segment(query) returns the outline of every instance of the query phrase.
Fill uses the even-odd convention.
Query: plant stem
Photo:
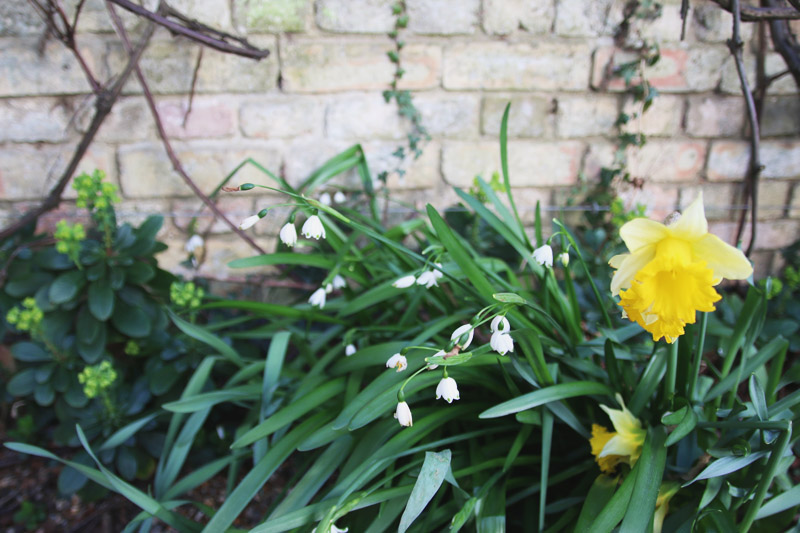
[[[667,370],[665,384],[665,392],[664,399],[667,404],[671,408],[675,392],[676,377],[678,354],[678,350],[680,339],[680,337],[671,344],[667,362]]]
[[[695,401],[697,383],[704,350],[705,338],[707,329],[708,317],[708,313],[702,312],[700,318],[700,329],[698,335],[697,343],[695,351],[695,356],[692,367],[691,373],[689,377],[689,386],[687,390],[687,396],[691,403]],[[698,397],[696,401],[700,401]]]

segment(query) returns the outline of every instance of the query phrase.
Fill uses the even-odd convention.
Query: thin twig
[[[770,32],[774,48],[783,58],[798,87],[800,87],[800,48],[795,37],[792,33],[786,20],[774,20],[770,22]],[[765,4],[771,6],[775,6],[775,0],[764,0]]]
[[[748,5],[740,5],[738,11],[740,16],[740,20],[744,22],[752,22],[764,20],[766,21],[777,20],[795,20],[800,19],[800,11],[792,7],[755,7]],[[712,0],[725,10],[732,13],[734,12],[733,3],[740,4],[731,0]]]
[[[186,22],[191,20],[182,15],[162,1],[157,12],[150,11],[128,0],[106,0],[120,7],[134,13],[168,29],[175,34],[179,34],[222,52],[229,53],[259,60],[268,56],[270,51],[259,49],[253,46],[245,39],[225,33],[195,21],[191,21],[191,28],[168,19],[165,15],[169,15]],[[226,39],[238,42],[241,46],[232,45]],[[217,38],[209,36],[209,34],[217,35]]]
[[[199,71],[201,67],[203,55],[203,47],[200,47],[196,63],[193,72],[189,94],[188,99],[188,106],[183,118],[182,125],[185,129],[190,114],[192,110],[194,97],[195,97],[196,85]]]
[[[749,199],[750,208],[752,219],[752,230],[746,254],[751,254],[756,238],[756,213],[758,180],[762,167],[760,160],[760,128],[754,99],[747,78],[742,52],[743,44],[741,37],[741,17],[739,0],[732,0],[733,20],[732,36],[728,43],[729,48],[734,58],[740,83],[747,107],[747,112],[750,128],[750,145],[751,151],[745,185],[745,200]],[[736,241],[738,242],[741,237],[744,219],[742,216],[737,232]]]
[[[174,151],[167,135],[148,84],[137,62],[134,67],[137,78],[142,88],[143,94],[150,110],[163,145],[173,168],[197,197],[218,217],[255,250],[261,254],[267,254],[254,240],[226,217],[219,209],[197,186],[184,169]],[[113,5],[119,0],[106,0],[106,6],[116,29],[128,54],[133,53],[127,33]]]
[[[39,206],[27,212],[18,220],[0,231],[0,240],[7,238],[45,213],[56,208],[60,205],[64,190],[92,142],[105,118],[109,114],[123,87],[141,56],[155,29],[155,24],[149,23],[145,29],[135,49],[131,54],[125,68],[110,88],[100,89],[96,95],[95,106],[95,112],[88,128],[78,145],[69,163],[62,173],[58,181],[46,198]]]

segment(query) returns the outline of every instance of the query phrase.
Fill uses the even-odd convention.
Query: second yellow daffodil
[[[617,401],[622,406],[621,410],[610,408],[604,405],[599,406],[608,414],[614,428],[614,432],[609,431],[603,426],[593,423],[592,430],[592,436],[590,440],[591,450],[601,470],[605,473],[609,474],[613,473],[618,463],[623,462],[633,466],[639,458],[646,435],[646,431],[639,420],[626,408],[621,396],[617,394]]]
[[[744,279],[752,275],[752,266],[743,253],[708,232],[701,193],[677,220],[667,225],[645,218],[632,219],[621,227],[620,234],[630,253],[614,256],[609,263],[616,271],[611,282],[611,294],[620,296],[619,304],[623,309],[626,317],[636,322],[653,335],[654,340],[665,338],[670,344],[684,333],[684,326],[695,322],[697,311],[713,311],[715,302],[721,298],[714,288],[722,279]]]

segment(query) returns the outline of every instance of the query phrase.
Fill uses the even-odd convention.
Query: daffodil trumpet
[[[686,324],[695,324],[697,311],[710,312],[716,310],[714,305],[721,297],[714,287],[724,279],[747,279],[753,272],[752,265],[741,251],[709,233],[701,193],[677,219],[666,225],[646,218],[639,218],[629,221],[620,228],[620,235],[630,252],[612,257],[609,263],[616,270],[611,282],[612,295],[621,297],[619,303],[623,310],[623,316],[637,323],[650,333],[655,341],[665,338],[670,344],[684,333]]]

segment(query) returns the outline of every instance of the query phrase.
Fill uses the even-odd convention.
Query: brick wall
[[[432,199],[440,208],[456,201],[450,186],[469,187],[476,173],[488,177],[499,168],[498,130],[504,105],[513,102],[509,127],[510,169],[518,203],[530,221],[536,200],[553,209],[564,204],[580,176],[592,181],[613,156],[617,114],[633,107],[619,81],[606,79],[611,66],[627,59],[611,38],[622,16],[622,0],[407,0],[410,18],[401,59],[407,72],[401,86],[414,91],[415,102],[432,137],[421,158],[409,164],[405,177],[389,179],[396,195],[420,206]],[[250,156],[295,184],[330,156],[356,142],[362,142],[374,173],[394,168],[393,150],[402,143],[408,127],[380,95],[392,78],[393,67],[385,55],[392,45],[385,33],[392,28],[391,0],[173,0],[172,5],[207,23],[238,33],[273,52],[260,63],[204,49],[191,115],[184,121],[198,47],[159,30],[141,62],[179,156],[202,190],[210,191],[238,163]],[[744,110],[733,61],[726,47],[731,18],[711,3],[693,2],[685,41],[680,41],[679,1],[666,0],[662,17],[643,28],[643,36],[661,43],[662,60],[648,71],[648,79],[662,93],[646,116],[626,127],[649,135],[645,148],[629,152],[631,173],[645,180],[642,190],[622,189],[626,201],[645,203],[653,216],[664,216],[704,191],[714,232],[730,240],[735,232],[737,198],[748,155]],[[45,42],[40,55],[42,25],[25,0],[4,0],[0,7],[0,216],[10,220],[49,190],[87,124],[92,109],[84,77],[71,55],[57,43]],[[169,166],[137,83],[132,80],[82,163],[81,170],[103,169],[122,187],[122,217],[135,221],[152,212],[168,215],[163,237],[171,246],[163,259],[170,268],[184,258],[185,227],[201,205]],[[800,100],[791,78],[787,75],[771,86],[763,114],[763,163],[756,263],[759,276],[780,267],[777,251],[800,237]],[[104,80],[126,60],[100,0],[88,0],[81,21],[80,45],[91,66]],[[203,272],[227,276],[225,262],[252,252],[214,223]],[[224,198],[220,206],[237,221],[273,200],[251,195]],[[278,215],[255,227],[260,245],[274,247]],[[782,59],[773,52],[767,58],[768,74],[783,71]],[[249,169],[240,175],[239,182],[265,180]],[[754,57],[749,46],[745,52],[749,71],[754,72]],[[68,203],[50,221],[72,213]],[[753,40],[753,25],[744,24],[745,38]],[[135,32],[136,19],[124,18]],[[355,184],[351,176],[338,183]]]

